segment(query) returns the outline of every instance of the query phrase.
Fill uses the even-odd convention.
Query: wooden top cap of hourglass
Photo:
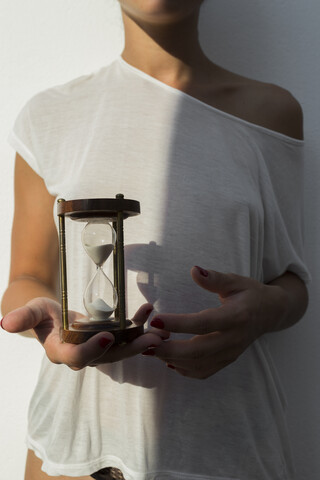
[[[118,194],[115,198],[102,198],[88,199],[70,200],[66,201],[62,199],[58,199],[57,214],[68,216],[73,220],[88,221],[92,218],[102,217],[105,218],[116,219],[118,212],[123,212],[123,218],[126,218],[140,214],[140,203],[135,200],[125,199],[122,194]]]

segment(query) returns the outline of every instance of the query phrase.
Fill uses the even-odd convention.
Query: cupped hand
[[[78,345],[62,343],[60,338],[61,318],[61,307],[59,303],[49,298],[41,297],[31,300],[24,306],[10,312],[3,319],[1,325],[4,330],[11,333],[18,333],[32,329],[36,337],[43,346],[50,361],[56,364],[65,364],[74,370],[79,370],[87,366],[95,366],[99,364],[115,362],[140,353],[152,346],[158,346],[162,343],[162,339],[168,338],[168,334],[153,329],[153,332],[147,332],[128,344],[119,346],[114,344],[114,336],[109,332],[100,332],[82,344]],[[131,320],[135,323],[141,325],[146,322],[152,310],[152,304],[143,304]],[[69,318],[73,321],[84,316],[78,313],[70,311]]]
[[[165,342],[156,348],[147,350],[144,354],[155,356],[182,375],[193,378],[204,379],[209,377],[233,362],[260,336],[267,330],[268,321],[272,316],[284,314],[285,299],[280,287],[263,284],[254,279],[233,274],[226,274],[213,271],[207,271],[199,267],[193,267],[191,274],[194,281],[201,287],[213,293],[218,294],[222,305],[217,308],[208,308],[197,313],[187,314],[157,314],[151,322],[152,326],[164,331],[193,334],[194,336],[186,340],[174,340]]]

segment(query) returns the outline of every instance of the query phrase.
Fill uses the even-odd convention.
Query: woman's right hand
[[[76,345],[62,342],[60,338],[61,318],[61,305],[52,299],[44,297],[39,297],[31,300],[24,306],[10,312],[2,320],[1,325],[4,330],[11,333],[18,333],[32,329],[36,337],[43,346],[50,361],[56,364],[65,364],[74,370],[79,370],[87,366],[95,366],[101,364],[115,362],[143,352],[151,346],[160,346],[163,339],[168,338],[166,332],[160,335],[151,331],[144,334],[126,345],[113,345],[115,337],[109,332],[100,332],[82,344]],[[143,304],[131,320],[140,326],[146,322],[152,310],[152,304]],[[70,311],[69,316],[74,320],[83,315]]]

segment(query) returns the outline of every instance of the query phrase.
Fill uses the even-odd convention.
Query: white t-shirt
[[[10,143],[42,178],[51,194],[65,199],[111,197],[122,192],[126,197],[140,201],[141,215],[125,221],[126,267],[129,318],[146,299],[154,304],[156,312],[193,312],[220,305],[217,296],[198,287],[188,273],[193,265],[224,272],[233,272],[267,282],[289,270],[308,281],[308,272],[303,262],[301,233],[302,201],[303,142],[248,122],[214,108],[151,77],[119,59],[92,74],[42,92],[30,100],[19,115],[9,139]],[[222,480],[292,480],[292,464],[285,420],[286,401],[268,350],[268,344],[276,334],[270,334],[258,340],[235,362],[206,380],[194,380],[180,376],[158,359],[141,355],[117,363],[75,372],[63,365],[54,365],[44,358],[39,379],[29,410],[28,446],[43,460],[43,469],[50,475],[84,476],[107,466],[119,467],[127,480],[201,479]],[[67,233],[69,290],[69,308],[83,311],[82,295],[94,271],[94,266],[85,256],[80,239],[84,223],[71,222]]]

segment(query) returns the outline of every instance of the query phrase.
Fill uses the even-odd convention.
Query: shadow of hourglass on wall
[[[156,303],[159,299],[159,279],[161,268],[162,248],[153,241],[148,244],[133,244],[125,246],[126,270],[126,276],[130,270],[131,271],[137,272],[136,280],[138,288],[147,301],[148,302],[155,306]]]
[[[128,289],[134,288],[138,289],[148,303],[151,303],[154,307],[153,314],[158,310],[156,308],[160,300],[160,282],[161,266],[163,262],[163,248],[158,245],[153,240],[148,244],[128,244],[124,246],[125,258],[125,266],[126,284],[128,284],[128,277],[131,277],[132,282],[128,285]],[[138,356],[129,358],[122,361],[109,364],[103,364],[96,367],[103,374],[117,382],[122,384],[127,383],[150,389],[154,389],[157,383],[155,376],[151,374],[146,375],[145,372],[153,368],[151,363],[148,365],[144,364],[144,368],[141,369],[142,362],[146,362],[146,357]],[[129,363],[137,366],[133,369],[128,368]],[[135,280],[131,276],[132,272],[136,276]],[[128,299],[133,297],[129,293]],[[141,298],[137,302],[142,303]],[[135,288],[135,281],[137,286]]]

